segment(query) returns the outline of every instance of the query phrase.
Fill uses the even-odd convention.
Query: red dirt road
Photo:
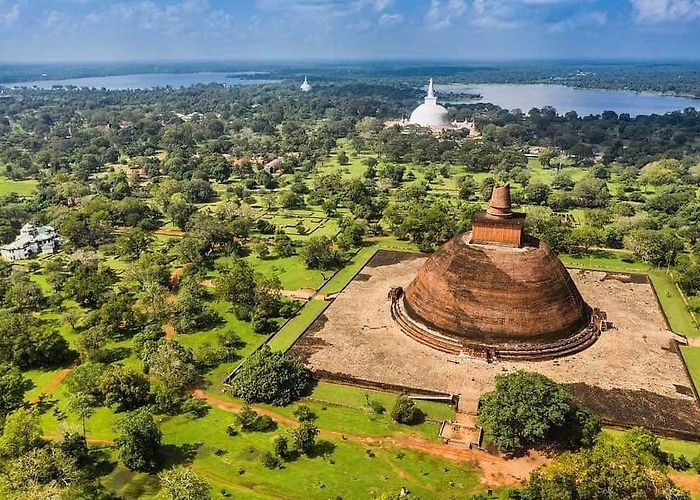
[[[44,388],[40,391],[39,395],[44,395],[49,396],[53,394],[62,382],[79,363],[79,359],[75,359],[69,366],[62,370],[54,376]],[[38,402],[38,395],[32,403],[35,404]]]

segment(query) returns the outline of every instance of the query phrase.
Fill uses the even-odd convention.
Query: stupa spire
[[[509,218],[513,216],[510,189],[510,184],[508,183],[503,186],[494,188],[492,194],[489,207],[487,213],[492,216],[500,218]]]
[[[433,78],[430,78],[429,83],[427,98],[435,98],[433,80]]]

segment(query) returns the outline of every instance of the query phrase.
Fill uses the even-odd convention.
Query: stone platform
[[[407,287],[425,261],[425,256],[412,253],[379,251],[296,343],[293,350],[310,368],[323,377],[363,381],[379,386],[400,387],[458,395],[460,408],[472,408],[482,393],[492,390],[496,375],[521,370],[539,372],[569,387],[577,399],[601,414],[606,421],[623,425],[642,425],[668,435],[674,430],[700,435],[700,412],[692,394],[690,384],[649,283],[600,272],[571,270],[570,274],[587,303],[594,308],[604,309],[615,328],[603,333],[594,344],[582,351],[562,358],[535,362],[503,360],[492,364],[479,358],[440,351],[416,341],[404,333],[391,314],[391,302],[386,293],[394,286]]]

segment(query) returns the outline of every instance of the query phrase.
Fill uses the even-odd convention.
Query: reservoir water
[[[186,87],[202,83],[223,83],[231,85],[249,85],[274,82],[270,80],[255,78],[265,73],[249,72],[202,72],[200,73],[152,73],[66,79],[50,79],[2,84],[0,86],[50,89],[55,86],[70,86],[112,90],[148,89],[169,86],[175,88]]]
[[[609,110],[634,116],[640,115],[659,114],[694,107],[700,110],[700,99],[656,94],[617,90],[585,89],[557,85],[543,84],[450,84],[434,86],[438,92],[443,91],[437,98],[450,103],[449,92],[481,94],[482,99],[458,101],[465,103],[476,103],[480,102],[491,103],[510,110],[518,108],[526,113],[534,107],[552,106],[561,114],[574,110],[581,116],[600,114],[604,111]]]
[[[553,106],[561,115],[574,109],[581,117],[610,110],[620,113],[628,113],[632,116],[664,113],[691,107],[700,108],[700,99],[656,94],[616,90],[582,89],[559,85],[539,84],[444,84],[435,86],[441,102],[452,102],[448,93],[474,93],[483,95],[481,99],[458,102],[485,102],[492,103],[507,109],[519,109],[526,113],[533,107]],[[46,79],[6,84],[0,86],[50,89],[55,86],[71,86],[114,90],[145,89],[168,86],[178,88],[203,83],[225,83],[231,85],[247,85],[279,82],[260,78],[265,73],[255,72],[200,72],[196,73],[152,73],[66,79]]]

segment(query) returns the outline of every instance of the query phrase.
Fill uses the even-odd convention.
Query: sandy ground
[[[408,338],[392,320],[387,292],[394,285],[408,286],[426,257],[397,252],[379,252],[367,265],[295,345],[294,350],[314,371],[385,384],[458,394],[462,411],[473,410],[480,395],[493,388],[495,375],[520,369],[538,372],[567,385],[582,402],[597,411],[606,419],[632,425],[643,425],[660,431],[666,429],[700,433],[700,412],[693,398],[689,380],[671,343],[672,334],[667,330],[650,284],[600,272],[572,270],[572,276],[583,296],[591,306],[603,309],[616,328],[603,334],[593,346],[575,355],[550,361],[532,362],[501,362],[489,364],[484,361],[441,353]]]

